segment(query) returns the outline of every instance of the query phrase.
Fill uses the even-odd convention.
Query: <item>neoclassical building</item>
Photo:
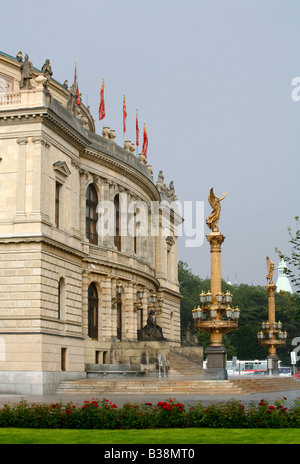
[[[115,143],[115,132],[105,127],[101,136],[96,134],[94,121],[88,109],[82,104],[73,103],[71,90],[54,80],[44,66],[41,72],[32,66],[27,56],[21,61],[0,51],[0,358],[0,392],[39,394],[52,392],[61,380],[83,378],[86,374],[86,366],[92,364],[112,364],[116,363],[150,365],[157,354],[180,346],[180,296],[177,275],[177,244],[176,227],[182,220],[174,208],[167,207],[175,199],[173,187],[167,188],[160,171],[158,183],[153,180],[151,168],[143,155],[136,156],[134,146],[128,141],[123,148]],[[152,323],[162,336],[143,329]]]

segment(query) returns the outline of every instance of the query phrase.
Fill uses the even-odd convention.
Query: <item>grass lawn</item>
[[[122,430],[71,430],[61,429],[57,430],[47,429],[0,429],[0,444],[106,444],[110,445],[115,444],[176,444],[180,445],[205,444],[300,444],[300,429],[186,429]]]

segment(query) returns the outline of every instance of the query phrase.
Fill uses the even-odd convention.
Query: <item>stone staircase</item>
[[[94,395],[114,393],[135,395],[150,394],[176,394],[195,395],[199,394],[208,395],[218,395],[223,394],[234,395],[243,394],[243,389],[227,380],[228,381],[189,380],[171,380],[163,377],[161,380],[156,379],[127,381],[121,380],[106,380],[84,379],[73,381],[62,381],[56,390],[56,394],[77,394]]]
[[[202,363],[193,360],[178,354],[170,351],[168,355],[168,365],[169,367],[168,372],[169,376],[188,375],[196,375],[203,378],[204,376],[203,374]]]
[[[162,394],[173,395],[177,394],[192,395],[207,395],[212,396],[225,395],[233,397],[239,395],[277,391],[298,390],[300,396],[300,383],[296,380],[292,378],[277,378],[279,377],[257,379],[251,378],[220,380],[202,380],[189,378],[174,378],[171,377],[159,378],[145,378],[142,380],[119,380],[85,379],[70,381],[62,381],[56,390],[56,394],[62,395],[66,394],[71,395],[91,395],[95,396],[109,393],[138,395],[147,394]]]
[[[299,397],[300,395],[300,382],[291,377],[268,377],[268,376],[260,378],[253,376],[253,378],[240,377],[235,379],[234,377],[230,379],[231,383],[235,385],[244,390],[247,394],[265,392],[275,391],[294,390],[299,390]]]

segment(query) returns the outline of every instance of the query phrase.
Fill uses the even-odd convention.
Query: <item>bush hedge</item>
[[[57,403],[48,405],[44,404],[30,404],[23,400],[17,405],[6,404],[0,410],[0,428],[15,427],[19,428],[76,429],[140,429],[163,428],[294,428],[300,427],[300,399],[295,400],[290,408],[286,407],[286,398],[284,397],[271,404],[264,400],[257,403],[251,403],[246,407],[239,401],[232,399],[226,402],[213,403],[208,407],[199,402],[194,406],[188,408],[174,398],[170,398],[166,401],[153,404],[149,402],[139,403],[127,403],[119,408],[113,403],[106,399],[100,400],[85,401],[83,405]]]

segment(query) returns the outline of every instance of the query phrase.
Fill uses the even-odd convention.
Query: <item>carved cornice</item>
[[[151,198],[158,201],[160,200],[159,192],[153,182],[135,168],[130,166],[124,162],[115,158],[111,156],[94,150],[89,150],[88,148],[83,152],[81,152],[81,156],[97,162],[101,162],[101,164],[110,168],[114,168],[118,172],[124,176],[124,171],[128,178],[138,185],[142,184],[145,189]]]

